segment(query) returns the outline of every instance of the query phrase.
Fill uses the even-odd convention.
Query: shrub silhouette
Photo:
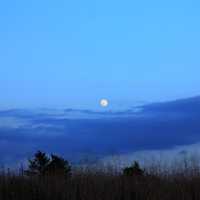
[[[50,159],[44,152],[39,151],[35,153],[34,158],[29,160],[29,164],[28,169],[25,173],[29,176],[35,176],[35,175],[40,176],[51,175],[49,176],[58,175],[68,177],[70,176],[71,171],[71,167],[68,162],[69,161],[65,160],[61,157],[52,154]]]
[[[123,173],[123,175],[128,176],[143,176],[144,174],[144,170],[141,169],[139,164],[136,160],[133,165],[129,167],[124,168]]]

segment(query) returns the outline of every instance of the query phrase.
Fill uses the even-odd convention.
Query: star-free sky
[[[116,107],[131,106],[139,102],[164,101],[198,95],[200,94],[200,59],[199,55],[200,49],[200,0],[170,0],[166,1],[154,0],[143,0],[139,1],[131,0],[120,1],[116,0],[75,0],[71,1],[65,0],[11,0],[0,2],[0,108],[21,107],[78,107],[97,108],[100,99],[105,98],[109,100],[109,106],[116,105]]]

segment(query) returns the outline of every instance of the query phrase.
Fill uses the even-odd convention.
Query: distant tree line
[[[71,166],[68,161],[61,157],[53,154],[49,157],[47,154],[41,151],[39,151],[35,153],[33,159],[29,159],[28,162],[28,168],[25,172],[26,175],[31,176],[40,176],[38,177],[47,176],[62,176],[68,178],[71,176]],[[125,167],[123,170],[123,175],[126,176],[142,176],[145,174],[145,170],[142,169],[137,161],[136,161],[129,167]]]

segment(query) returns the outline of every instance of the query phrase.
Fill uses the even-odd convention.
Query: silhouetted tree
[[[26,172],[27,175],[32,176],[36,175],[41,176],[48,175],[50,176],[55,175],[59,175],[65,177],[69,177],[71,173],[71,167],[68,162],[69,161],[65,160],[61,157],[52,154],[50,159],[44,152],[38,151],[39,152],[35,153],[34,158],[29,160],[29,164],[28,169]]]
[[[124,168],[123,173],[123,175],[128,176],[140,176],[144,175],[144,170],[141,169],[139,164],[136,160],[133,165],[129,167]]]
[[[63,158],[56,155],[51,154],[53,155],[51,155],[51,160],[48,165],[47,165],[45,170],[45,174],[52,175],[58,175],[68,177],[71,175],[71,167],[68,162],[68,161],[63,159]]]
[[[44,175],[46,167],[47,167],[50,161],[50,160],[46,154],[40,151],[39,151],[35,153],[34,158],[29,160],[28,170],[26,172],[27,175]]]

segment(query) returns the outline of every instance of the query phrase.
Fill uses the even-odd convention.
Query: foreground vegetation
[[[32,160],[29,160],[29,165],[27,170],[20,169],[20,173],[14,173],[2,171],[0,177],[0,199],[5,200],[176,200],[200,200],[200,170],[198,166],[188,167],[186,164],[184,169],[174,171],[173,173],[169,171],[159,172],[156,167],[152,170],[146,169],[142,169],[138,163],[134,162],[132,166],[124,168],[120,171],[102,168],[79,167],[73,168],[67,161],[60,157],[55,155],[48,156],[41,152],[37,152]]]

